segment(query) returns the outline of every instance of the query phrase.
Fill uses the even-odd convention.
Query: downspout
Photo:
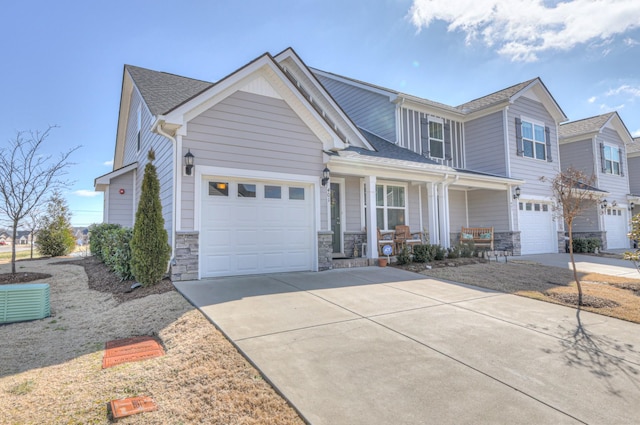
[[[173,150],[172,171],[173,176],[172,213],[171,254],[169,262],[167,266],[167,273],[171,266],[175,261],[175,248],[176,244],[175,240],[176,230],[176,202],[178,186],[178,180],[176,163],[177,159],[177,140],[162,129],[162,123],[158,121],[156,128],[158,134],[169,139],[172,143]]]

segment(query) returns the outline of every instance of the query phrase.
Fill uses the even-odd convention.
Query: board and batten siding
[[[594,157],[593,140],[589,138],[589,139],[566,143],[560,145],[560,159],[563,172],[570,167],[582,171],[588,177],[594,175],[596,170],[595,166]]]
[[[137,196],[133,204],[134,213],[137,209],[144,175],[144,169],[148,161],[148,153],[151,148],[155,153],[154,163],[160,185],[160,198],[165,228],[169,235],[169,239],[172,240],[173,186],[173,169],[172,162],[173,150],[172,141],[158,134],[150,132],[154,118],[144,103],[137,89],[132,90],[129,112],[124,155],[124,165],[136,162],[138,163],[135,195]],[[138,114],[140,108],[140,129],[141,133],[140,148],[137,150]]]
[[[469,213],[469,227],[494,227],[494,232],[504,232],[509,231],[509,216],[510,206],[504,192],[480,189],[482,190],[471,190],[467,192],[467,196]]]
[[[285,101],[276,98],[238,91],[188,122],[187,133],[183,138],[183,156],[189,148],[197,160],[197,165],[262,171],[277,173],[320,176],[323,170],[322,143],[311,131]],[[189,230],[194,228],[194,178],[182,178],[181,230]],[[322,215],[322,223],[326,223],[326,208],[320,208]]]
[[[505,141],[504,132],[504,111],[499,111],[464,123],[466,140],[465,141],[466,168],[470,170],[485,172],[503,176],[507,175],[507,169],[506,152],[504,146]]]
[[[108,223],[114,224],[118,224],[124,227],[133,227],[134,221],[134,170],[111,179],[107,192],[104,196],[109,198],[107,203],[109,210]],[[124,194],[120,194],[120,189],[124,189]]]
[[[451,144],[451,159],[430,158],[434,161],[457,168],[465,168],[464,147],[464,129],[462,123],[460,122],[421,112],[406,108],[400,108],[399,114],[400,118],[400,139],[397,143],[397,145],[421,155],[423,154],[421,141],[423,129],[421,125],[421,120],[431,117],[442,121],[445,127],[445,141],[449,140]]]
[[[510,168],[510,177],[525,180],[525,184],[521,185],[522,195],[552,197],[550,182],[560,171],[557,127],[554,120],[542,103],[525,97],[519,97],[509,108],[507,126],[509,136]],[[516,118],[533,120],[548,127],[550,131],[551,153],[552,162],[517,155],[516,132]],[[541,181],[540,177],[545,177],[546,181]]]
[[[600,134],[596,136],[596,151],[598,156],[597,167],[599,171],[598,182],[598,188],[605,190],[611,194],[608,198],[609,202],[615,201],[626,204],[627,200],[626,195],[630,193],[629,182],[627,175],[628,169],[626,160],[626,152],[623,140],[620,137],[617,132],[609,128],[605,128]],[[602,153],[600,147],[600,143],[620,149],[620,153],[621,175],[605,173],[602,169]]]
[[[396,142],[396,132],[395,128],[396,124],[396,107],[390,100],[388,96],[348,84],[322,75],[316,74],[317,78],[334,99],[356,125],[391,142]]]

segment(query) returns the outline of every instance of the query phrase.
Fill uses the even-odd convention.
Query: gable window
[[[524,156],[541,160],[547,160],[546,151],[545,127],[534,123],[522,120],[522,147]]]
[[[405,186],[400,186],[388,184],[378,184],[376,187],[376,207],[377,227],[386,230],[393,230],[398,225],[404,225],[406,213],[405,190]]]
[[[429,134],[429,140],[430,156],[435,158],[444,159],[444,130],[442,121],[435,121],[429,120],[428,128]]]
[[[617,175],[621,175],[620,158],[620,153],[618,148],[606,145],[604,145],[604,169],[605,173]]]

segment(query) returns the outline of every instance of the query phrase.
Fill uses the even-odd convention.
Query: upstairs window
[[[547,160],[546,151],[545,128],[543,126],[526,121],[522,121],[522,140],[523,156],[543,160]]]
[[[621,175],[620,152],[618,148],[611,146],[604,145],[604,171],[608,174]]]
[[[443,123],[438,121],[433,121],[429,120],[428,128],[429,130],[429,138],[430,156],[435,158],[444,159],[444,134]]]

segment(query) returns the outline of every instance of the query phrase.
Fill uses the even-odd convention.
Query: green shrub
[[[103,255],[103,247],[105,243],[105,239],[110,231],[121,228],[121,226],[117,224],[102,223],[100,224],[94,224],[89,227],[89,242],[91,254],[97,257],[100,261],[105,262],[105,259]]]
[[[448,251],[441,246],[439,245],[431,245],[432,256],[433,260],[440,261],[444,260],[446,256],[447,252]]]
[[[461,254],[460,247],[461,246],[457,245],[456,246],[448,248],[447,249],[447,258],[451,259],[455,259],[459,258]]]
[[[573,253],[595,253],[595,251],[601,247],[601,240],[598,238],[573,238]]]
[[[413,261],[419,263],[423,263],[431,261],[433,258],[429,243],[425,245],[415,245],[413,248]]]
[[[119,277],[121,281],[133,279],[133,275],[131,269],[131,251],[130,244],[133,234],[133,229],[129,228],[114,228],[105,233],[103,251],[104,257],[104,263],[108,265],[113,272]]]
[[[59,191],[54,191],[47,204],[46,211],[40,223],[40,229],[37,234],[36,246],[42,255],[54,257],[67,255],[75,249],[76,242],[70,225],[71,214],[65,199]]]
[[[474,256],[476,252],[476,250],[475,245],[473,241],[469,241],[469,242],[460,243],[460,253],[461,257],[466,258],[470,258]]]
[[[399,265],[403,265],[411,263],[412,259],[408,249],[405,245],[401,252],[396,256],[397,264]]]

